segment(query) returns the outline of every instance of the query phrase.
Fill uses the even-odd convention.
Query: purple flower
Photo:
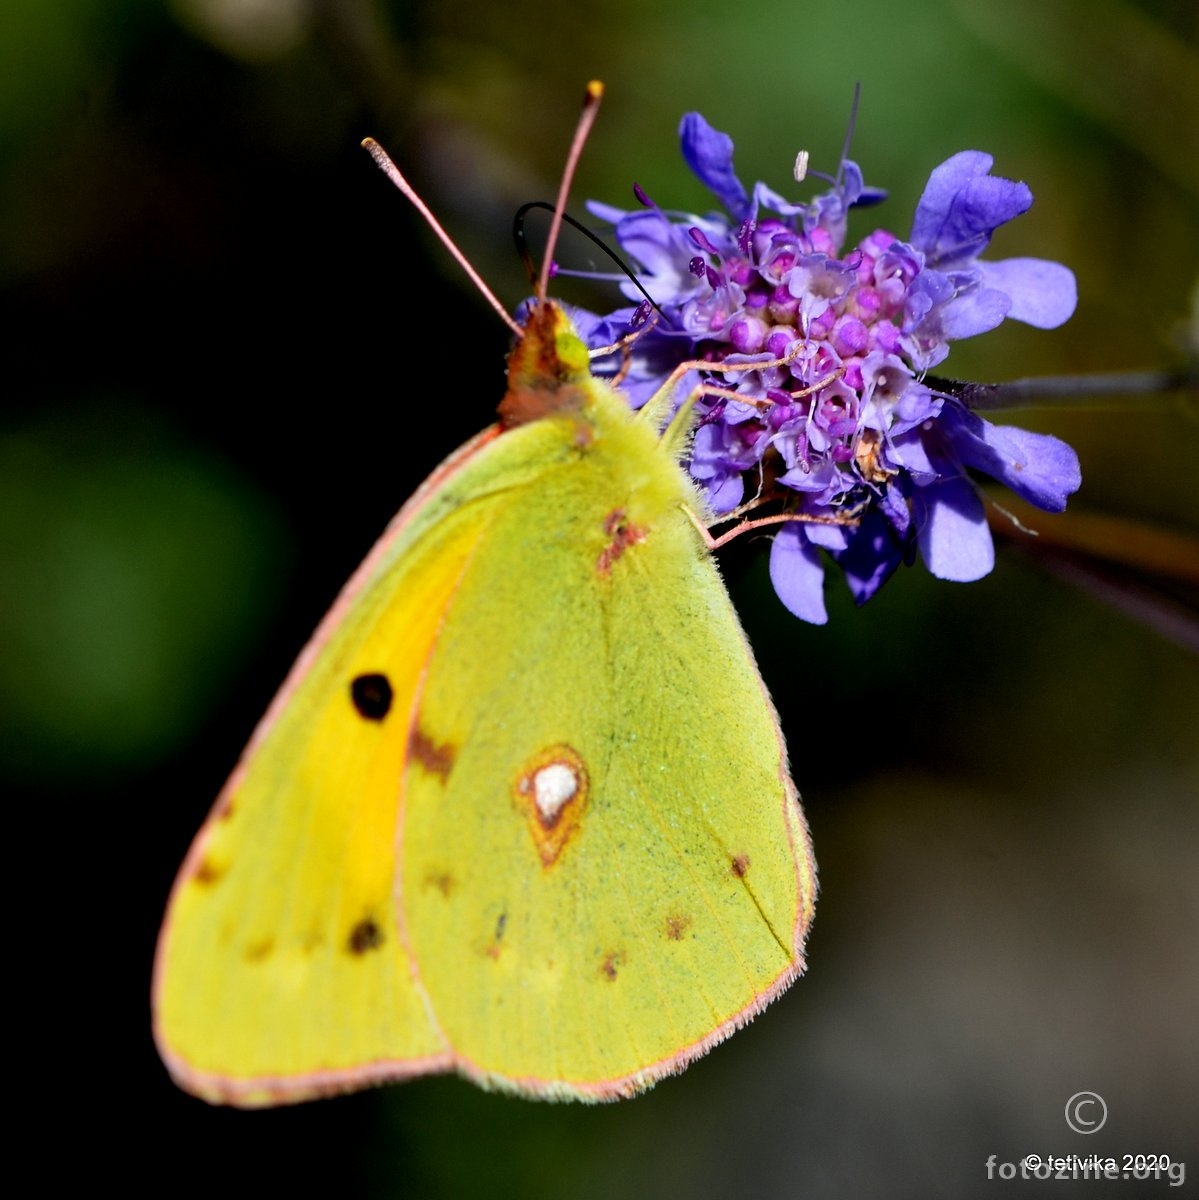
[[[1047,329],[1068,319],[1077,303],[1074,276],[1061,264],[1023,257],[992,262],[981,259],[996,228],[1028,210],[1033,198],[1027,186],[991,175],[992,157],[976,151],[960,152],[932,171],[906,242],[879,228],[845,249],[851,210],[882,200],[886,193],[866,186],[859,167],[846,159],[824,193],[807,202],[790,202],[761,182],[748,190],[734,171],[732,140],[693,112],[679,126],[683,157],[726,210],[701,216],[663,211],[636,189],[642,206],[632,212],[592,203],[592,212],[612,222],[621,249],[635,262],[661,313],[612,368],[634,407],[646,402],[681,361],[708,361],[711,371],[690,373],[678,389],[679,401],[702,384],[721,389],[698,399],[690,468],[715,515],[737,513],[748,497],[755,518],[774,510],[786,517],[773,541],[769,571],[777,593],[792,613],[818,624],[827,620],[822,587],[827,556],[838,563],[857,603],[865,603],[902,563],[920,556],[933,574],[949,580],[974,580],[991,571],[994,554],[983,501],[971,473],[987,474],[1045,510],[1060,511],[1081,482],[1077,456],[1058,439],[988,422],[924,381],[924,373],[946,359],[951,341],[991,330],[1008,317]],[[637,310],[629,306],[602,317],[576,313],[580,333],[592,348],[615,343],[631,331]],[[637,304],[641,293],[625,284],[624,295]],[[750,371],[720,371],[732,364],[749,364]]]
[[[1041,328],[1055,328],[1072,315],[1077,299],[1073,274],[1062,265],[1035,259],[1012,259],[989,264],[978,259],[996,228],[1029,209],[1033,197],[1026,185],[991,176],[992,157],[980,152],[965,150],[934,169],[916,210],[908,249],[921,258],[923,268],[909,289],[905,310],[904,345],[917,369],[930,369],[948,355],[948,341],[989,331],[1009,315]]]

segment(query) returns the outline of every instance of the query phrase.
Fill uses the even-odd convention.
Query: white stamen
[[[807,173],[809,160],[809,152],[805,150],[800,150],[796,157],[794,167],[794,178],[797,183],[802,182],[805,178]]]

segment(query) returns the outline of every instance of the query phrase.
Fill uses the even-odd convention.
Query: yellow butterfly
[[[333,606],[276,697],[186,858],[172,893],[157,952],[153,996],[155,1038],[170,1072],[182,1087],[210,1101],[251,1107],[282,1103],[452,1069],[485,1086],[539,1098],[601,1100],[631,1095],[685,1066],[755,1015],[798,976],[815,897],[815,868],[776,716],[701,531],[703,504],[680,462],[689,432],[688,406],[662,431],[658,417],[670,398],[634,414],[614,389],[591,375],[587,350],[561,309],[544,299],[544,286],[511,356],[500,420],[446,459],[403,508]]]

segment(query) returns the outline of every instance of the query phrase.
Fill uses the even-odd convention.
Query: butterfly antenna
[[[642,283],[630,265],[594,231],[564,211],[561,215],[562,220],[588,239],[612,261],[643,296],[647,304],[659,313],[665,321],[666,315],[654,298]],[[544,201],[529,201],[522,205],[515,214],[513,231],[517,249],[522,261],[528,266],[531,260],[525,235],[525,215],[536,208],[555,213],[554,206]]]
[[[556,201],[541,269],[535,292],[538,302],[543,304],[547,296],[554,252],[561,229],[563,214],[576,168],[584,146],[594,123],[603,94],[603,83],[593,80],[587,85],[582,110],[571,145]]]
[[[406,179],[388,155],[374,139],[368,137],[361,143],[392,182],[414,206],[478,290],[503,321],[518,337],[524,335],[521,326],[515,321]]]

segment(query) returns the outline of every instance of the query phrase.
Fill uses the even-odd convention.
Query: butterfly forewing
[[[164,1057],[182,1085],[212,1100],[249,1105],[276,1103],[447,1065],[447,1048],[428,1018],[395,922],[396,836],[402,769],[408,755],[409,714],[447,605],[485,527],[449,498],[453,476],[477,455],[480,441],[463,448],[406,507],[344,592],[293,669],[185,861],[168,907],[155,967],[155,1033]]]

